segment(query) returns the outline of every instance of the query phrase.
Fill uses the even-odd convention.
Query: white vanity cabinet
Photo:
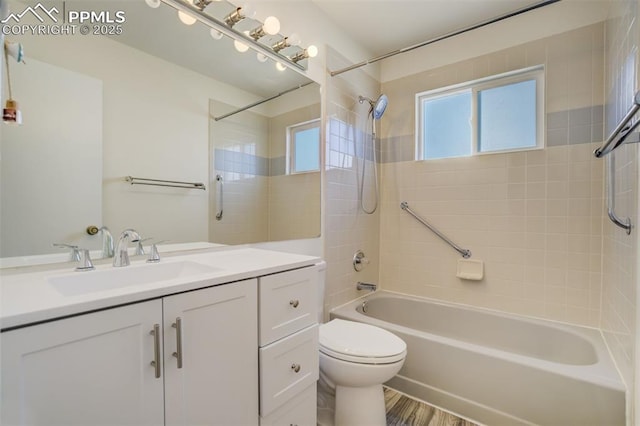
[[[259,278],[260,334],[260,426],[316,425],[316,383],[319,375],[318,332],[317,315],[319,266],[314,266],[267,276]]]
[[[1,423],[8,425],[30,424],[99,425],[249,425],[258,425],[257,280],[253,279],[188,292],[149,301],[29,326],[2,333]]]
[[[179,294],[164,299],[164,347],[165,421],[166,426],[181,425],[258,425],[258,357],[256,349],[257,335],[257,298],[256,279]]]
[[[1,383],[2,401],[0,418],[3,425],[72,425],[113,424],[159,425],[163,423],[163,379],[156,379],[150,363],[154,358],[154,337],[150,333],[156,323],[161,322],[162,300],[147,302],[59,320],[6,332],[0,334],[2,373]]]

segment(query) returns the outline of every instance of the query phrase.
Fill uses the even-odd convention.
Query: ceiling
[[[307,77],[293,70],[279,71],[272,60],[261,63],[256,58],[256,53],[251,50],[241,54],[234,48],[233,41],[226,37],[216,41],[211,37],[209,28],[198,23],[190,26],[180,23],[176,10],[164,4],[155,9],[148,7],[143,0],[91,0],[92,10],[126,11],[126,20],[122,34],[110,36],[114,40],[130,46],[149,54],[194,71],[261,97],[269,97],[310,82]],[[215,8],[209,12],[220,19],[235,8],[227,1],[217,1],[212,4]],[[235,28],[240,31],[251,30],[259,24],[255,21],[248,19],[238,24]],[[66,0],[67,7],[80,9],[87,4],[87,0]],[[261,42],[272,43],[278,40],[275,36],[266,36]],[[281,51],[288,56],[296,52],[297,48],[292,47]]]
[[[234,48],[232,41],[227,38],[215,41],[210,37],[208,28],[203,25],[185,26],[178,21],[176,11],[165,5],[157,9],[150,9],[143,0],[66,0],[68,8],[76,6],[80,9],[90,3],[93,10],[126,10],[127,19],[125,31],[113,39],[143,51],[263,97],[269,96],[306,83],[308,79],[292,70],[281,72],[276,70],[273,61],[259,63],[252,51],[240,55]],[[374,56],[385,54],[495,18],[536,3],[541,0],[280,0],[290,9],[303,2],[312,7],[304,10],[327,15],[319,18],[320,22],[330,21],[343,31],[345,35]],[[211,3],[222,10],[215,10],[215,15],[223,16],[234,7],[225,0]],[[257,22],[249,19],[238,24],[239,31],[255,28]],[[240,0],[230,0],[234,5],[244,3]]]
[[[311,0],[334,22],[352,38],[375,56],[381,55],[419,43],[526,7],[539,2],[539,0],[373,0]]]
[[[101,9],[125,9],[127,14],[126,30],[114,39],[151,54],[181,65],[263,97],[280,92],[309,81],[292,70],[286,70],[286,79],[275,67],[273,62],[257,63],[254,53],[238,54],[229,38],[215,41],[210,37],[208,29],[202,25],[185,26],[178,21],[176,11],[165,5],[157,9],[151,9],[141,0],[91,0],[92,5]],[[345,35],[375,56],[380,55],[416,44],[532,5],[541,0],[279,0],[287,2],[285,7],[293,7],[303,2],[315,6],[303,10],[324,12],[326,18],[344,31]],[[220,19],[235,7],[225,1],[214,1],[209,12]],[[238,24],[237,29],[241,31],[255,27],[258,23],[249,19]],[[67,0],[68,4],[86,4],[87,0]],[[235,5],[243,4],[242,0],[229,0]]]

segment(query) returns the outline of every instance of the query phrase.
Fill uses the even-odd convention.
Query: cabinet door
[[[4,332],[0,335],[1,353],[2,425],[157,425],[163,423],[163,379],[155,377],[155,368],[150,364],[154,359],[154,336],[150,334],[155,324],[161,325],[161,301],[151,301]]]
[[[164,299],[165,361],[165,407],[166,425],[258,425],[257,292],[257,280],[248,280],[172,296]],[[178,367],[179,355],[183,364]]]

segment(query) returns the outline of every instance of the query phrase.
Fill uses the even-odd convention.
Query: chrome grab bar
[[[607,212],[610,219],[615,225],[626,230],[626,234],[630,236],[632,227],[630,218],[620,219],[615,212],[615,173],[614,171],[615,167],[615,161],[613,156],[609,156],[608,161],[607,168],[609,176],[608,175],[607,202]]]
[[[216,201],[217,211],[215,216],[216,220],[220,221],[223,217],[223,197],[224,183],[222,175],[218,174],[216,176],[217,187],[216,196]]]
[[[630,135],[632,131],[636,129],[640,123],[640,119],[634,123],[628,124],[640,109],[640,90],[634,95],[634,103],[625,116],[607,139],[602,147],[597,148],[594,152],[595,157],[600,158],[603,156],[608,154],[624,143],[625,139]]]
[[[471,251],[467,249],[463,249],[449,239],[443,234],[426,221],[420,217],[410,209],[407,202],[403,201],[400,205],[401,209],[405,210],[408,213],[425,226],[453,248],[461,254],[463,258],[467,259],[471,257]]]
[[[125,176],[125,181],[130,183],[132,185],[144,185],[155,186],[172,187],[190,189],[197,189],[206,190],[204,183],[198,182],[191,182],[175,181],[155,179],[143,178],[129,176]]]

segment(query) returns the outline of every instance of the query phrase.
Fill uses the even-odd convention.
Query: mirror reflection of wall
[[[24,123],[31,121],[25,90],[18,81],[18,73],[31,66],[30,61],[67,72],[79,81],[95,81],[101,88],[101,100],[82,88],[80,99],[52,94],[66,90],[55,73],[49,72],[37,79],[44,85],[35,96],[55,97],[59,104],[49,110],[49,120],[34,122],[41,140],[64,128],[55,123],[68,111],[79,109],[83,114],[74,114],[82,123],[82,144],[88,144],[90,138],[101,140],[100,154],[91,168],[93,175],[83,170],[73,174],[75,182],[92,183],[89,192],[98,199],[90,199],[78,192],[71,195],[73,204],[56,190],[61,186],[52,183],[45,198],[42,194],[29,194],[35,204],[6,216],[3,210],[0,247],[15,245],[3,241],[8,229],[30,226],[27,219],[30,210],[52,213],[50,200],[59,200],[64,215],[70,208],[82,212],[92,207],[96,212],[71,221],[63,230],[61,220],[52,216],[48,226],[50,234],[39,233],[26,238],[19,252],[2,252],[2,256],[21,256],[62,252],[50,245],[55,242],[71,243],[99,251],[102,237],[83,234],[88,225],[108,226],[115,236],[126,228],[134,228],[145,238],[168,240],[173,243],[215,241],[226,233],[210,211],[210,200],[215,191],[215,174],[211,174],[209,137],[210,133],[209,102],[216,101],[231,105],[235,109],[308,82],[307,78],[291,70],[274,73],[274,62],[259,63],[251,51],[244,56],[236,51],[231,40],[212,40],[207,28],[187,27],[179,22],[173,9],[150,9],[143,0],[116,2],[128,15],[122,36],[105,37],[92,35],[46,36],[27,34],[7,37],[24,45],[27,65],[11,68],[14,96],[21,101]],[[286,232],[275,232],[275,225],[266,225],[270,232],[252,235],[251,242],[307,237],[320,235],[320,181],[318,177],[298,179],[304,185],[318,185],[303,192],[317,195],[317,199],[304,201],[304,211],[300,205],[282,209],[305,215],[304,233],[295,232],[294,220],[290,216]],[[302,89],[292,98],[297,100],[290,107],[285,96],[250,110],[273,120],[278,116],[308,105],[318,105],[320,96],[317,84],[313,90]],[[130,185],[123,180],[127,176],[205,183],[207,190],[187,189]],[[17,169],[37,178],[46,178],[45,169],[33,162],[17,162],[9,167],[3,152],[2,169],[4,184],[5,174]],[[2,146],[23,146],[27,137],[24,126],[8,132],[2,124]],[[73,2],[75,7],[94,8],[107,2]],[[265,208],[269,208],[269,181],[256,196],[266,198]],[[23,4],[10,1],[11,9],[22,10]],[[75,164],[91,164],[68,156]],[[315,218],[315,225],[309,225],[306,216]],[[246,85],[236,82],[244,74]],[[175,63],[171,59],[173,51],[178,52]],[[319,118],[319,111],[314,111],[314,116],[306,119]],[[250,194],[239,191],[238,199]],[[267,133],[261,140],[267,141],[272,137]],[[58,139],[67,140],[70,136],[60,135]],[[100,108],[89,107],[95,101]],[[187,50],[193,61],[184,56]],[[268,159],[271,153],[259,154]],[[309,207],[318,210],[308,214]],[[262,130],[270,131],[270,124]]]
[[[220,219],[211,221],[210,240],[226,244],[234,244],[316,237],[320,235],[320,136],[319,129],[320,103],[307,104],[314,101],[313,91],[318,92],[318,85],[311,85],[294,94],[287,94],[289,107],[302,101],[304,105],[286,112],[276,111],[272,117],[249,111],[244,111],[218,121],[211,119],[210,136],[213,169],[211,174],[222,178],[223,184],[212,187],[210,212],[224,211]],[[316,160],[316,169],[308,168],[297,172],[286,165],[292,160],[290,145],[294,143],[295,133],[291,130],[302,124],[308,127],[311,122],[317,132],[311,132],[310,137],[299,142],[310,147],[305,153]],[[217,117],[235,108],[219,101],[210,101],[211,117]]]
[[[100,80],[30,58],[29,65],[13,71],[12,84],[19,88],[21,107],[27,120],[20,125],[4,125],[0,145],[2,163],[0,181],[0,257],[7,257],[46,253],[53,251],[52,243],[75,241],[79,244],[88,244],[88,236],[77,224],[101,223],[102,219],[102,84]]]

